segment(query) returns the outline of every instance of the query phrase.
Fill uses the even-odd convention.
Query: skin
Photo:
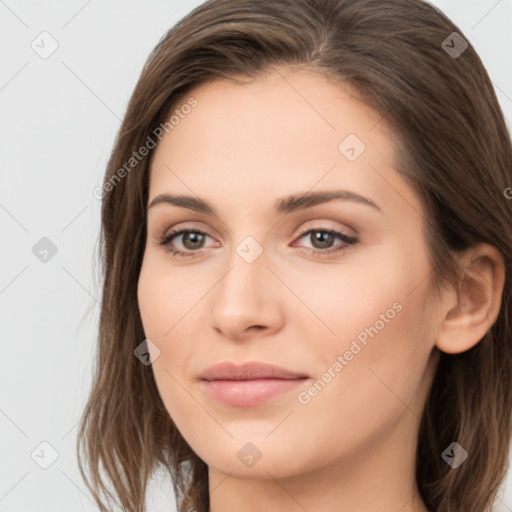
[[[449,286],[435,302],[429,286],[432,276],[422,229],[425,216],[419,197],[395,170],[392,137],[380,115],[352,96],[347,89],[309,71],[278,67],[246,85],[219,79],[190,91],[199,104],[159,142],[152,159],[148,205],[160,194],[169,193],[203,198],[214,208],[216,216],[162,203],[148,210],[148,235],[137,292],[145,334],[161,350],[152,365],[159,392],[170,415],[188,444],[209,467],[210,512],[261,511],[411,512],[428,510],[419,497],[414,477],[415,453],[420,418],[441,350],[454,353],[466,350],[479,341],[498,315],[503,277],[502,260],[494,248],[483,244],[460,257],[466,269],[475,261],[464,285],[461,303]],[[209,366],[225,361],[264,361],[310,375],[301,387],[255,407],[232,407],[216,401],[203,393],[197,376]],[[275,199],[293,194],[334,189],[349,190],[373,200],[381,210],[354,201],[335,200],[283,215],[271,211]],[[306,404],[298,402],[298,392],[309,390],[348,349],[364,329],[374,325],[396,302],[402,307],[362,349],[338,372],[331,370],[331,381]],[[158,241],[170,228],[184,228],[206,232],[205,242],[194,245],[178,234],[172,246],[193,256],[172,256]],[[337,237],[324,247],[303,232],[328,228],[357,237],[357,244],[347,245]],[[349,161],[337,148],[348,134],[356,134],[367,148],[355,161]],[[235,250],[248,235],[255,239],[264,252],[249,264]],[[236,455],[250,441],[263,455],[251,468],[244,465]],[[345,250],[323,256],[310,252],[345,246]]]

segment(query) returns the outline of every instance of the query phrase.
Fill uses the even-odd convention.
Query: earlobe
[[[501,254],[495,247],[485,243],[482,243],[469,249],[460,257],[459,262],[462,273],[459,283],[459,295],[454,289],[447,290],[445,300],[446,307],[442,313],[443,317],[440,323],[436,339],[436,346],[442,351],[448,353],[460,353],[470,349],[478,343],[490,329],[497,319],[501,306],[505,275],[505,269],[504,260]]]

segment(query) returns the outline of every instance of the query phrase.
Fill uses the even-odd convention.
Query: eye
[[[198,249],[202,249],[206,237],[211,238],[208,234],[200,230],[182,229],[172,230],[166,234],[159,237],[158,240],[158,244],[165,247],[168,252],[169,252],[174,256],[192,256],[196,253]],[[173,248],[174,239],[178,239],[181,238],[181,244],[186,250],[181,250]]]
[[[307,249],[313,254],[322,256],[328,254],[336,253],[344,251],[358,242],[357,238],[349,236],[331,228],[321,228],[310,229],[301,234],[298,239],[306,238],[309,242],[310,241],[313,247]],[[334,247],[333,244],[336,239],[342,240],[342,244]]]
[[[208,234],[200,230],[186,229],[176,229],[158,237],[158,244],[163,247],[173,256],[177,256],[188,257],[197,255],[204,247],[205,238],[211,238]],[[358,242],[357,238],[349,236],[334,229],[318,227],[320,228],[310,229],[304,232],[299,236],[298,240],[309,236],[308,240],[314,246],[311,248],[306,247],[311,254],[323,256],[344,251]],[[181,244],[184,250],[176,249],[174,245],[174,239],[181,240]],[[341,240],[342,244],[337,246],[333,244],[336,239]]]

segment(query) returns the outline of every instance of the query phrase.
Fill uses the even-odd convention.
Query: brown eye
[[[202,248],[202,243],[204,243],[204,239],[205,235],[201,233],[189,231],[190,232],[185,232],[181,234],[182,238],[182,243],[186,249],[192,250]]]
[[[299,240],[308,236],[309,235],[308,239],[312,246],[309,250],[314,254],[321,255],[344,251],[351,245],[357,244],[358,239],[354,237],[351,237],[333,229],[325,229],[319,228],[317,229],[311,229],[301,234]],[[333,247],[333,245],[336,239],[342,240],[343,244]]]
[[[172,255],[190,256],[199,251],[198,250],[203,249],[205,240],[210,235],[198,230],[183,229],[179,230],[175,230],[158,238],[158,244],[165,247]],[[174,247],[176,241],[180,242],[184,250]]]

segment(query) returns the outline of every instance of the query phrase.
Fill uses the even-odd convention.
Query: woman
[[[146,484],[159,464],[170,471],[180,511],[253,510],[479,512],[489,510],[507,470],[512,400],[511,341],[512,204],[507,193],[512,183],[512,145],[502,112],[483,64],[461,31],[437,9],[424,1],[376,0],[213,0],[202,4],[171,29],[152,52],[134,91],[116,141],[101,190],[104,281],[96,378],[81,424],[78,449],[86,458],[91,476],[81,472],[102,511],[113,499],[128,511],[144,511]]]

